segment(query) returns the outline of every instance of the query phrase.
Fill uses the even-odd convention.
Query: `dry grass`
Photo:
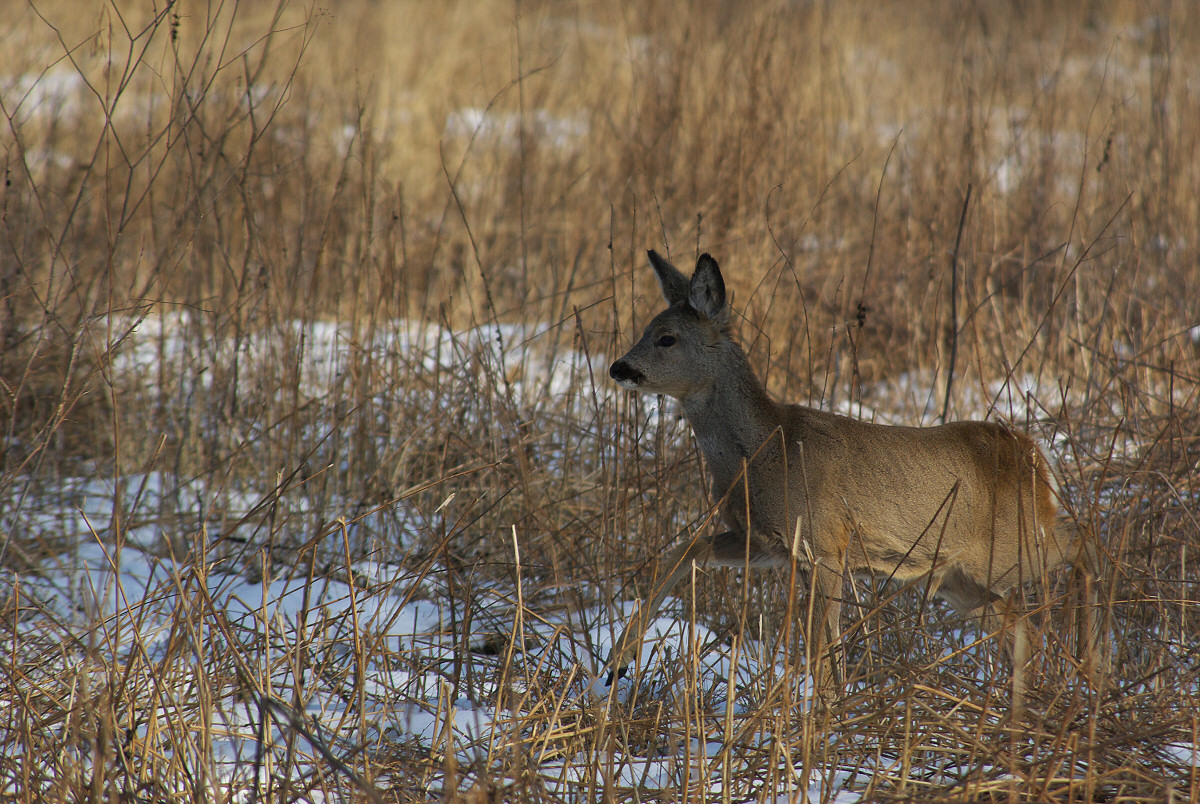
[[[1200,537],[1200,17],[1189,3],[869,3],[343,2],[329,9],[293,4],[104,3],[87,12],[59,0],[10,9],[0,61],[5,186],[0,191],[0,558],[4,573],[0,788],[17,800],[251,799],[213,758],[222,722],[239,706],[275,738],[234,764],[271,801],[328,797],[409,801],[774,800],[824,775],[879,800],[1200,800],[1200,774],[1165,753],[1171,743],[1197,744]],[[851,643],[863,682],[824,720],[792,696],[803,653],[780,577],[714,573],[680,594],[686,612],[733,644],[791,657],[738,691],[745,710],[715,704],[695,650],[614,711],[577,697],[581,668],[545,646],[546,622],[568,642],[621,615],[611,604],[647,591],[656,555],[706,515],[698,454],[681,423],[607,387],[606,370],[660,303],[642,255],[649,246],[687,263],[699,249],[718,255],[744,317],[743,341],[776,394],[868,417],[931,424],[941,413],[955,353],[949,415],[1012,418],[1054,444],[1075,514],[1094,524],[1116,568],[1101,588],[1117,661],[1103,691],[1081,684],[1065,636],[1038,658],[1024,723],[1007,722],[1008,676],[990,649],[909,592],[864,594]],[[234,623],[213,597],[219,574],[263,585],[285,578],[343,581],[360,591],[449,611],[427,646],[386,636],[390,624],[327,621],[290,630],[267,616]],[[47,601],[48,589],[95,547],[165,566],[148,596],[167,624],[143,644],[146,604],[99,604],[81,589],[69,618]],[[419,702],[447,723],[463,699],[489,709],[500,728],[475,757],[383,730],[378,712]],[[621,769],[630,756],[674,762],[675,783],[643,791]],[[316,689],[343,701],[336,713],[296,716]],[[338,327],[336,371],[320,356]],[[442,680],[434,692],[411,686],[424,673]],[[1040,599],[1069,591],[1062,577]]]

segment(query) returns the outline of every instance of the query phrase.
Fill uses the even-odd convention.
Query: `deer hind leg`
[[[1083,675],[1093,690],[1101,690],[1111,669],[1109,655],[1104,638],[1105,624],[1100,612],[1099,589],[1100,585],[1098,577],[1085,568],[1077,567],[1074,573],[1073,583],[1077,591],[1071,606],[1072,621],[1076,644],[1076,653]]]
[[[1028,682],[1028,669],[1031,656],[1032,627],[1018,601],[1019,592],[1013,592],[1006,597],[987,604],[981,611],[981,623],[985,633],[996,635],[1000,638],[1011,667],[1011,682],[1012,688],[1011,711],[1014,720],[1020,720],[1023,714]]]
[[[1019,592],[1002,596],[978,581],[967,571],[959,566],[945,573],[937,594],[948,602],[960,613],[979,622],[982,634],[997,637],[1012,668],[1012,711],[1014,718],[1019,718],[1023,710],[1031,648],[1031,627],[1019,602]]]
[[[1072,602],[1072,622],[1076,643],[1077,658],[1090,686],[1095,690],[1101,690],[1111,668],[1111,658],[1105,638],[1107,626],[1101,613],[1099,594],[1104,579],[1109,578],[1109,562],[1103,549],[1089,529],[1065,517],[1060,517],[1056,530],[1059,539],[1071,543],[1067,559],[1074,565],[1073,582],[1077,594]]]
[[[717,534],[696,538],[679,546],[665,562],[666,574],[655,586],[652,596],[630,619],[621,635],[615,643],[606,664],[609,672],[607,683],[611,685],[616,678],[623,676],[639,650],[646,630],[667,596],[692,570],[693,564],[711,567],[754,567],[774,565],[781,563],[779,558],[764,547],[758,540],[736,531],[727,531]]]

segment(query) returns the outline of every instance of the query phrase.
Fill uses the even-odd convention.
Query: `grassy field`
[[[954,800],[1200,801],[1200,27],[1200,10],[1185,2],[798,2],[533,0],[172,3],[42,1],[12,4],[0,35],[0,634],[0,792],[16,801],[625,801]],[[700,572],[665,615],[679,626],[635,684],[607,700],[586,689],[634,602],[649,590],[663,551],[708,521],[712,505],[698,450],[676,405],[619,391],[606,373],[662,304],[644,249],[653,247],[686,267],[704,250],[722,262],[746,351],[776,396],[889,424],[986,417],[1031,430],[1057,459],[1069,510],[1098,533],[1113,570],[1098,584],[1112,676],[1089,685],[1058,614],[1074,583],[1067,573],[1028,593],[1044,635],[1020,720],[1010,718],[1011,678],[997,647],[919,591],[847,586],[852,682],[843,701],[821,713],[803,701],[804,653],[783,573]]]

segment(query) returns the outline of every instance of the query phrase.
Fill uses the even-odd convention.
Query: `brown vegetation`
[[[1170,744],[1196,744],[1200,468],[1200,14],[1188,3],[691,2],[507,1],[303,4],[79,3],[49,0],[8,10],[0,51],[0,565],[3,569],[0,789],[23,801],[224,796],[212,754],[214,717],[231,701],[272,701],[287,750],[246,758],[278,800],[377,789],[393,800],[602,800],[689,800],[720,779],[730,800],[772,800],[825,774],[879,799],[1179,800],[1200,798],[1200,774],[1168,754]],[[650,246],[684,262],[707,250],[728,266],[742,344],[776,395],[905,425],[984,415],[1036,431],[1058,456],[1072,510],[1100,532],[1117,569],[1102,590],[1117,662],[1109,690],[1071,684],[1070,651],[1053,651],[1033,675],[1024,723],[1004,720],[1005,675],[970,631],[923,620],[918,592],[873,596],[844,623],[865,649],[856,692],[823,722],[791,701],[790,683],[761,679],[744,712],[712,707],[692,658],[674,663],[688,693],[672,700],[652,689],[616,709],[582,700],[575,685],[587,671],[525,651],[524,629],[549,618],[577,636],[650,587],[654,558],[707,515],[697,452],[669,406],[661,418],[603,377],[660,303],[642,256]],[[331,579],[454,610],[434,639],[447,660],[344,622],[284,633],[231,624],[205,591],[212,572]],[[73,566],[81,545],[165,559],[178,571],[146,598],[173,612],[161,650],[115,652],[142,609],[67,622],[38,596],[39,583]],[[804,655],[785,631],[777,586],[719,572],[684,595],[687,617],[780,657]],[[373,713],[420,699],[393,679],[420,669],[445,679],[432,698],[439,719],[461,698],[490,708],[503,729],[479,738],[480,759],[372,731]],[[332,755],[297,772],[292,748],[314,724],[278,714],[302,705],[314,683],[345,696],[345,710],[320,722]],[[681,757],[676,785],[639,793],[621,772],[628,757]],[[105,481],[108,507],[85,499],[79,478]],[[722,751],[699,758],[689,746],[717,734]],[[388,567],[388,578],[358,577],[366,559]],[[320,358],[335,326],[339,359]]]

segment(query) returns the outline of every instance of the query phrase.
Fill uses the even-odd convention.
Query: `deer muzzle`
[[[625,388],[635,390],[639,387],[644,378],[641,372],[634,368],[622,358],[612,364],[609,371],[610,377],[620,385]]]

